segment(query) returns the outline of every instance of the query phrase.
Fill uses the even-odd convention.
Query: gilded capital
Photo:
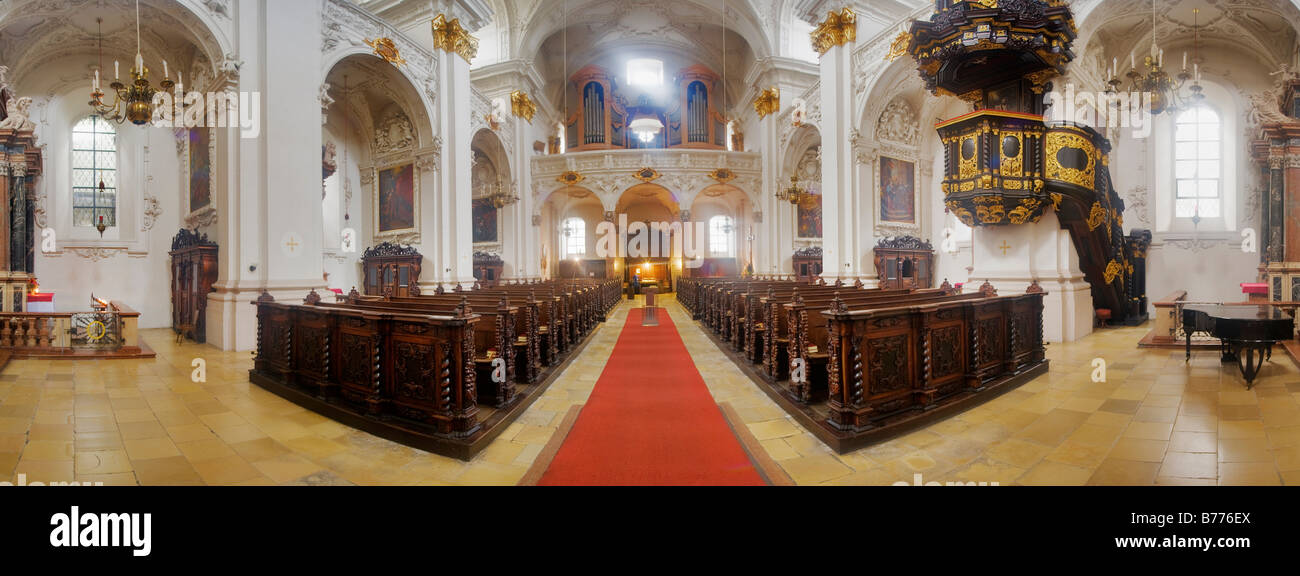
[[[774,86],[762,91],[753,102],[754,108],[760,119],[779,111],[780,107],[780,92],[778,87]]]
[[[476,56],[478,47],[478,40],[461,27],[458,19],[454,18],[448,20],[444,14],[439,14],[432,21],[432,30],[435,49],[439,49],[458,54],[468,63]]]
[[[536,106],[529,96],[524,91],[516,90],[510,93],[513,116],[524,118],[531,123],[536,110]]]
[[[834,46],[840,46],[856,40],[856,15],[851,8],[845,7],[838,13],[834,11],[829,12],[827,17],[810,35],[813,48],[820,54],[824,54]]]

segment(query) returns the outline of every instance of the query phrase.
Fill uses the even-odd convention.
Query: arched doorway
[[[672,291],[686,266],[686,260],[694,255],[698,240],[695,231],[684,229],[692,225],[688,213],[684,218],[675,195],[666,188],[656,184],[644,183],[633,186],[622,193],[615,206],[613,227],[618,232],[613,251],[607,250],[606,259],[611,261],[614,274],[626,283],[638,278],[640,286],[656,286],[661,293]]]

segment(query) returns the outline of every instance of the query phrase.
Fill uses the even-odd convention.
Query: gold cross
[[[1011,245],[1010,247],[1004,239],[1002,246],[997,247],[1000,248],[1003,252],[1004,257],[1007,253],[1007,249],[1008,251],[1011,247]]]
[[[286,246],[290,247],[290,251],[293,252],[299,244],[296,240],[291,237],[287,243],[286,241]]]

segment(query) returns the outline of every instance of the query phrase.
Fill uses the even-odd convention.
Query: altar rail
[[[9,351],[13,357],[55,358],[68,356],[117,358],[134,357],[153,357],[154,353],[140,342],[138,324],[139,314],[124,303],[113,300],[103,312],[27,313],[0,313],[0,349]]]

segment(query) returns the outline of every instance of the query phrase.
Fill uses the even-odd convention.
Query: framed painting
[[[879,184],[880,196],[879,219],[884,222],[890,222],[916,224],[916,172],[915,163],[884,156],[880,156]]]
[[[374,179],[374,234],[377,239],[389,239],[401,243],[413,243],[418,241],[419,225],[419,182],[413,162],[408,161],[398,164],[377,168]]]
[[[188,170],[189,213],[193,213],[212,205],[212,174],[211,167],[212,145],[211,131],[207,128],[196,128],[188,130],[187,160]]]
[[[822,227],[822,196],[818,194],[809,194],[798,204],[796,211],[796,237],[802,239],[821,239],[823,234]]]
[[[485,198],[473,199],[472,212],[473,223],[472,232],[473,242],[477,244],[498,242],[500,237],[499,230],[499,210],[493,206],[490,200]]]

